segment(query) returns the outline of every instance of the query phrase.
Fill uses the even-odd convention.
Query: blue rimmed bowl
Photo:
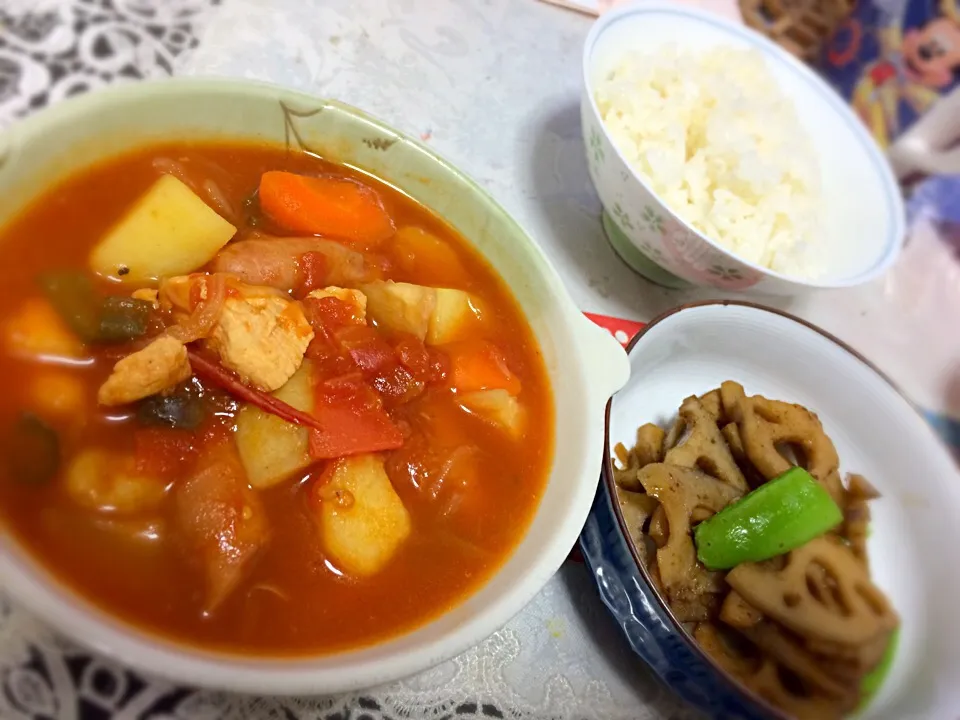
[[[719,386],[724,379],[740,381],[748,393],[800,403],[817,413],[839,453],[842,472],[862,472],[882,494],[871,505],[872,524],[868,544],[872,578],[890,598],[901,619],[897,652],[885,682],[859,717],[894,720],[956,720],[960,697],[960,624],[955,621],[960,579],[952,561],[960,519],[960,474],[948,450],[917,411],[884,376],[857,353],[832,336],[790,315],[747,303],[713,301],[682,306],[650,322],[628,346],[632,378],[607,406],[605,456],[602,479],[580,541],[581,551],[595,579],[600,595],[634,651],[671,689],[711,717],[747,720],[784,716],[722,671],[701,649],[672,614],[639,559],[616,501],[611,451],[616,442],[633,445],[637,427],[649,421],[667,427],[684,398]]]

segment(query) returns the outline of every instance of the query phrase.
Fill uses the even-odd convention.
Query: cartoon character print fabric
[[[846,97],[882,147],[887,147],[942,96],[955,86],[960,78],[960,0],[861,0],[824,48],[819,68],[840,93]]]

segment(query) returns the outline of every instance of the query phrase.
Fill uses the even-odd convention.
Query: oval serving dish
[[[612,447],[619,442],[632,446],[638,426],[650,421],[664,427],[676,417],[676,408],[685,397],[711,389],[727,379],[740,382],[748,393],[799,403],[817,413],[841,458],[841,472],[863,472],[882,494],[871,504],[872,528],[868,541],[872,578],[887,595],[901,617],[899,643],[889,672],[879,691],[857,717],[899,720],[910,718],[952,718],[960,704],[960,630],[953,620],[952,600],[960,590],[960,577],[946,569],[941,559],[951,551],[956,526],[960,525],[960,475],[947,449],[915,409],[884,376],[857,353],[823,331],[787,314],[746,303],[716,301],[684,305],[655,319],[634,338],[628,349],[632,371],[631,381],[611,400],[607,410],[607,439],[603,478],[579,544],[602,597],[636,654],[676,693],[713,717],[749,720],[786,716],[732,679],[711,660],[679,623],[639,562],[614,494]]]

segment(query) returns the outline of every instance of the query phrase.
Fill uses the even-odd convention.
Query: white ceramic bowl
[[[469,598],[434,621],[407,634],[364,649],[322,657],[285,660],[264,660],[219,654],[175,644],[114,619],[64,588],[0,529],[0,583],[16,599],[74,638],[140,669],[186,683],[259,693],[328,693],[372,686],[417,672],[464,651],[503,625],[541,589],[573,547],[590,507],[600,471],[603,442],[603,410],[609,396],[627,380],[628,366],[624,351],[615,340],[580,314],[540,249],[481,188],[424,147],[353,108],[265,84],[223,80],[172,80],[124,86],[57,104],[0,135],[0,228],[24,205],[58,179],[130,149],[162,141],[224,139],[283,144],[368,170],[439,213],[480,250],[513,290],[536,336],[555,392],[556,443],[548,484],[527,534],[498,572]]]
[[[960,703],[960,627],[956,617],[960,578],[956,570],[956,540],[960,523],[960,474],[949,453],[912,405],[868,362],[830,335],[786,314],[748,304],[713,302],[684,306],[653,321],[635,340],[629,351],[631,380],[611,401],[609,420],[609,448],[619,441],[632,446],[638,426],[650,421],[665,426],[673,420],[683,399],[719,386],[726,379],[740,382],[748,393],[799,403],[815,411],[838,449],[842,473],[862,472],[883,495],[871,504],[872,528],[868,543],[872,577],[890,597],[901,618],[900,642],[889,676],[863,717],[893,720],[955,720]],[[626,607],[633,616],[619,619],[634,646],[676,691],[715,717],[756,717],[756,700],[740,701],[728,694],[705,658],[672,616],[665,620],[661,600],[645,603],[630,597],[630,602],[607,600],[613,610]],[[605,542],[592,515],[582,540],[592,566],[604,568],[603,591],[613,587],[606,564],[625,548],[622,526],[616,533],[618,542]],[[618,586],[657,597],[648,578],[631,561]],[[610,465],[606,465],[608,491],[612,482]]]
[[[903,243],[905,228],[903,201],[891,170],[869,133],[840,96],[801,62],[753,30],[703,11],[660,2],[644,2],[614,10],[597,21],[587,36],[583,56],[582,128],[591,177],[604,207],[604,225],[612,245],[630,266],[656,283],[676,287],[700,285],[731,291],[786,295],[812,288],[835,288],[859,285],[879,276],[896,261]],[[673,214],[626,162],[607,134],[594,99],[594,87],[624,56],[641,49],[648,51],[671,43],[681,50],[697,50],[718,45],[758,50],[786,96],[792,99],[820,162],[822,195],[822,259],[826,274],[814,281],[784,275],[740,259]]]

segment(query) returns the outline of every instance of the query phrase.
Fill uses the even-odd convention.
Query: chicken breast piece
[[[366,317],[367,297],[362,291],[334,286],[330,286],[322,289],[318,289],[309,293],[306,297],[311,298],[319,299],[327,297],[333,297],[344,303],[349,309],[354,322],[361,325],[366,324]]]
[[[171,388],[190,377],[192,373],[185,346],[176,339],[166,336],[161,336],[142,349],[122,359],[115,364],[112,373],[98,390],[98,402],[102,405],[113,406],[127,404]]]
[[[234,370],[246,381],[264,391],[273,391],[285,384],[301,365],[306,349],[314,335],[299,303],[277,296],[227,297],[220,318],[209,339],[209,346],[218,353],[224,366]]]

